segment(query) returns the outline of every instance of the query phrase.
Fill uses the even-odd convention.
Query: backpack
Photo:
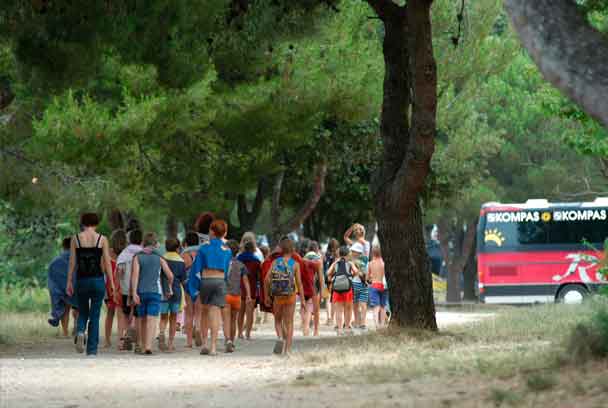
[[[271,285],[271,294],[273,297],[282,296],[290,296],[294,293],[295,285],[295,273],[293,264],[289,265],[285,259],[281,257],[274,262],[270,271]]]
[[[352,278],[350,274],[350,265],[347,264],[346,260],[342,259],[337,263],[336,270],[333,280],[333,291],[339,293],[345,293],[349,292],[352,288]]]

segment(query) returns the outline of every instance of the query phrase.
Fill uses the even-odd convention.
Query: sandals
[[[165,335],[164,333],[160,333],[158,339],[158,344],[159,350],[164,351],[168,350],[167,349],[167,347]]]
[[[130,343],[130,339],[127,337],[121,337],[119,340],[118,347],[118,351],[127,351],[131,349],[129,346],[133,347],[132,346]]]
[[[202,337],[201,333],[199,329],[195,329],[194,334],[195,343],[197,347],[201,347],[202,345]]]
[[[143,354],[143,351],[139,344],[135,344],[134,351],[135,354]]]
[[[209,349],[207,347],[203,347],[200,352],[200,355],[209,355],[210,353]]]

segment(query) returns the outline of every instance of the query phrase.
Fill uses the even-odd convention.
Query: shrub
[[[47,288],[34,287],[30,287],[19,285],[12,285],[2,284],[0,287],[0,311],[5,313],[14,312],[20,313],[29,312],[40,312],[45,313],[50,311],[50,300]]]
[[[601,302],[589,321],[575,326],[567,340],[566,349],[568,359],[576,363],[584,363],[592,359],[603,358],[608,357],[608,304],[605,302]]]

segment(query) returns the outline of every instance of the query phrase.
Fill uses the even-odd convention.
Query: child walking
[[[160,277],[161,271],[165,274],[168,280],[170,289],[173,284],[173,274],[167,263],[155,250],[158,246],[157,238],[155,233],[147,233],[144,237],[143,243],[144,247],[143,251],[137,254],[133,260],[133,268],[131,280],[131,289],[134,302],[137,306],[140,323],[139,345],[144,354],[148,355],[152,355],[152,341],[155,334],[158,323],[158,317],[160,313],[161,291],[161,281]]]
[[[175,351],[174,342],[175,336],[177,329],[177,314],[179,313],[182,301],[182,287],[186,279],[185,263],[181,256],[177,252],[181,243],[176,239],[171,238],[166,240],[165,245],[166,252],[164,258],[173,274],[173,283],[171,287],[167,278],[163,274],[162,279],[163,292],[168,293],[172,292],[172,295],[166,297],[161,301],[160,310],[161,315],[160,320],[159,347],[160,351],[167,351],[171,352]],[[169,341],[167,346],[166,342],[165,333],[168,324],[169,328]]]

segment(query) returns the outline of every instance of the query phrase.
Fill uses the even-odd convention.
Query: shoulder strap
[[[75,235],[75,236],[77,243],[77,247],[79,247],[80,249],[81,246],[78,234]]]
[[[99,246],[100,241],[101,241],[102,236],[103,235],[99,234],[95,247],[98,248]]]

